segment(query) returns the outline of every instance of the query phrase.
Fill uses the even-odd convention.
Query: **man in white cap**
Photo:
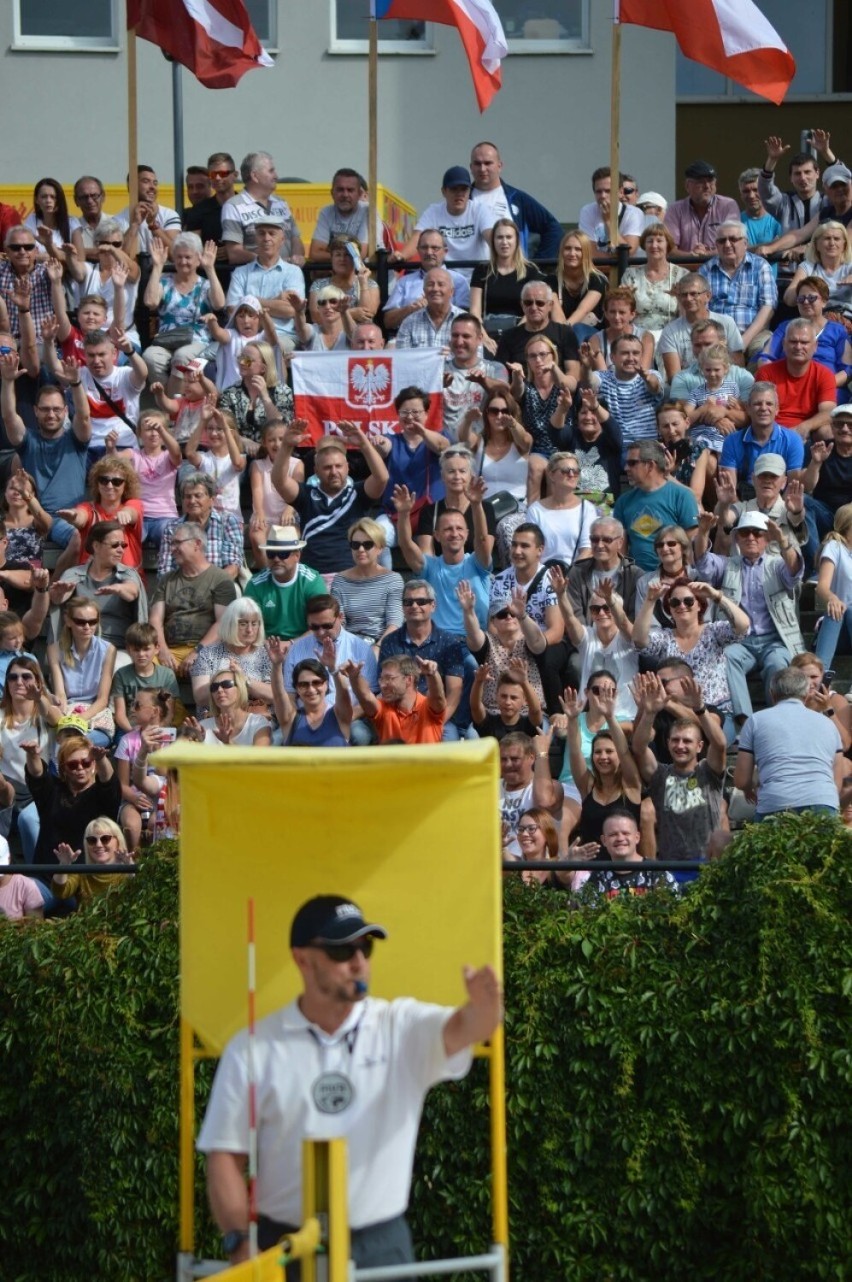
[[[636,203],[638,207],[645,215],[645,227],[654,223],[663,221],[668,205],[666,198],[658,192],[648,191],[640,194]]]
[[[805,650],[797,610],[797,589],[802,579],[804,562],[798,543],[788,539],[777,523],[759,511],[743,512],[735,528],[737,552],[727,558],[709,551],[709,536],[718,519],[713,513],[701,513],[694,542],[696,578],[720,588],[724,595],[747,611],[751,622],[748,633],[725,651],[733,714],[736,724],[741,725],[752,711],[746,676],[755,668],[762,674],[768,703],[772,676],[789,665],[792,658]],[[772,540],[780,547],[780,555],[769,554],[767,546]]]
[[[301,563],[301,551],[306,546],[295,526],[279,526],[273,525],[262,547],[269,567],[252,576],[245,588],[244,594],[254,600],[260,609],[267,635],[287,640],[302,636],[307,631],[307,605],[312,597],[324,596],[327,591],[324,578],[320,573]]]
[[[360,907],[341,895],[320,895],[304,903],[293,918],[290,933],[291,956],[302,977],[303,991],[293,1002],[260,1022],[255,1035],[254,1063],[259,1124],[257,1197],[259,1246],[267,1250],[302,1222],[301,1147],[306,1135],[347,1139],[349,1207],[352,1258],[359,1268],[414,1263],[411,1235],[405,1218],[420,1116],[426,1092],[439,1081],[463,1078],[471,1064],[471,1046],[490,1038],[502,1020],[502,989],[492,967],[463,968],[468,1000],[455,1010],[402,997],[389,1002],[369,996],[370,958],[375,941],[388,939],[385,927],[365,919]],[[207,1155],[208,1194],[231,1266],[248,1259],[249,1201],[246,1180],[249,1145],[248,1034],[244,1029],[227,1045],[218,1068],[197,1147]],[[300,1278],[299,1265],[287,1268],[288,1282]]]
[[[737,502],[735,489],[730,481],[728,472],[721,474],[717,481],[717,497],[716,514],[720,519],[714,539],[714,551],[721,555],[729,555],[730,536],[740,517],[747,512],[760,512],[777,524],[789,541],[795,541],[803,551],[808,537],[804,506],[804,485],[796,477],[788,481],[786,460],[781,455],[771,452],[759,454],[754,463],[752,478],[755,497]],[[780,545],[770,539],[766,551],[777,555],[780,551]]]

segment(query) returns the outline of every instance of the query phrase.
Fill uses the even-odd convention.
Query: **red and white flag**
[[[259,41],[242,0],[127,0],[127,28],[135,28],[138,36],[155,44],[173,59],[190,70],[202,84],[211,89],[234,88],[242,76],[251,69],[274,65]]]
[[[456,27],[463,43],[470,67],[480,112],[484,112],[502,85],[501,61],[509,53],[501,20],[491,0],[371,0],[370,16],[375,19],[397,19],[433,22]]]
[[[672,32],[685,56],[728,77],[749,90],[778,104],[783,100],[796,71],[795,60],[782,39],[752,0],[616,0],[620,22]]]
[[[444,357],[439,349],[406,349],[353,352],[297,352],[290,358],[296,418],[306,420],[312,444],[326,434],[339,434],[339,422],[348,420],[357,423],[364,432],[392,435],[399,431],[399,421],[393,401],[403,388],[415,386],[429,394],[430,404],[425,426],[437,431],[442,430]]]

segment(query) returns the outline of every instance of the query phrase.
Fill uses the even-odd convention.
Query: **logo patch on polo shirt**
[[[354,1089],[351,1082],[343,1073],[329,1072],[321,1075],[314,1083],[312,1087],[312,1096],[315,1105],[320,1112],[327,1114],[338,1114],[350,1106],[354,1098]]]

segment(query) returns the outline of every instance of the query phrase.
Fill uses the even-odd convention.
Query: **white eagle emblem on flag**
[[[370,410],[389,405],[392,399],[392,378],[391,363],[389,357],[371,357],[367,358],[351,358],[349,362],[347,397],[347,405]]]

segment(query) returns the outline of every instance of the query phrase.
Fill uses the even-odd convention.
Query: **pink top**
[[[139,477],[145,514],[148,518],[165,518],[176,519],[178,515],[175,498],[175,478],[177,470],[166,449],[154,455],[148,455],[134,448],[131,453],[132,464]]]
[[[44,900],[32,878],[18,874],[9,874],[9,881],[0,887],[0,915],[4,914],[10,920],[20,919],[27,913],[44,907]]]
[[[270,524],[279,524],[282,516],[288,505],[272,484],[271,475],[273,460],[266,458],[259,458],[252,461],[251,468],[260,474],[262,486],[263,510],[263,515]],[[291,457],[288,470],[289,475],[292,476],[298,461],[295,457]]]

